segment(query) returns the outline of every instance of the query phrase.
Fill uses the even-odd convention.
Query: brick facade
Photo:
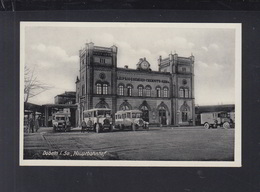
[[[104,107],[112,109],[112,114],[119,110],[130,109],[138,109],[143,111],[144,117],[151,124],[174,125],[174,126],[187,125],[193,125],[195,116],[194,103],[194,56],[186,57],[180,57],[176,54],[170,54],[168,58],[158,58],[159,71],[151,71],[149,62],[144,58],[139,60],[137,64],[137,69],[117,68],[117,46],[107,47],[102,47],[96,46],[92,43],[87,43],[83,49],[79,51],[80,61],[80,72],[76,82],[76,102],[78,105],[77,117],[81,123],[83,111],[88,109]]]

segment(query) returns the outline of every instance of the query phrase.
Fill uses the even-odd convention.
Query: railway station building
[[[126,66],[123,68],[117,67],[117,56],[118,48],[114,45],[110,47],[104,47],[96,46],[92,43],[86,43],[84,48],[79,51],[80,62],[79,75],[76,80],[76,103],[78,107],[76,113],[76,119],[81,123],[83,116],[83,111],[94,108],[110,108],[113,114],[120,110],[137,109],[143,111],[143,119],[151,124],[181,126],[194,125],[195,121],[194,86],[194,56],[184,57],[179,57],[178,54],[171,54],[166,58],[158,57],[158,71],[151,71],[150,64],[145,58],[137,58],[136,69],[131,69]]]

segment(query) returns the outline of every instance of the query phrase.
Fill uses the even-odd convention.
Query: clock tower
[[[145,57],[144,58],[140,58],[138,63],[136,65],[138,70],[151,71],[150,67],[150,63],[147,61]]]

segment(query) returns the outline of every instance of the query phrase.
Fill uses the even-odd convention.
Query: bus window
[[[56,120],[65,120],[65,117],[56,117]]]
[[[117,115],[115,115],[115,119],[117,119]]]
[[[126,118],[126,114],[122,114],[122,118],[125,119]]]
[[[136,118],[141,118],[141,113],[137,113],[136,116]]]
[[[121,119],[122,118],[121,115],[118,115],[118,119]]]
[[[132,118],[136,118],[136,113],[132,113]]]
[[[131,113],[127,113],[127,118],[131,118]]]

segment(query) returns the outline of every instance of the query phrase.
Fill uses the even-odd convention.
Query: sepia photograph
[[[118,166],[151,167],[241,167],[241,143],[242,139],[241,106],[241,45],[241,31],[242,25],[238,23],[195,23],[109,22],[20,22],[20,166]]]

